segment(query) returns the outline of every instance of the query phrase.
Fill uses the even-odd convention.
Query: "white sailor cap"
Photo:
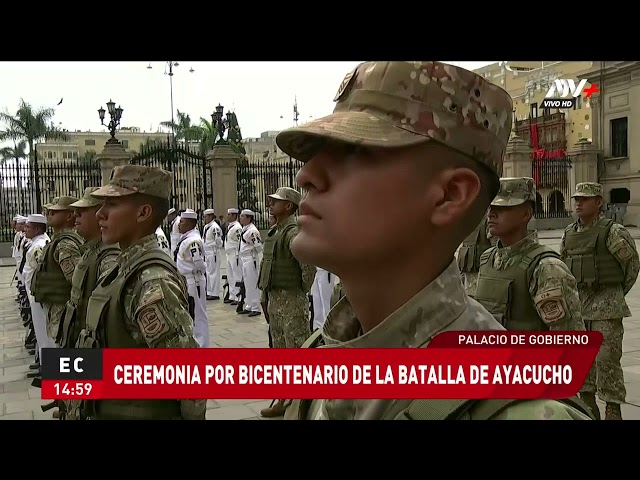
[[[168,215],[170,215],[176,212],[176,209],[174,208],[170,208],[167,214]]]
[[[181,215],[181,218],[184,219],[190,219],[197,220],[197,213],[194,211],[190,209],[186,209]]]
[[[17,215],[16,223],[21,224],[26,223],[27,221],[27,217],[20,215],[18,217]]]
[[[251,210],[247,209],[243,209],[241,213],[242,215],[249,216],[255,216],[255,213]]]
[[[215,215],[215,210],[213,209],[207,209],[202,213],[205,215]]]
[[[228,214],[238,214],[239,212],[240,211],[236,208],[229,208],[227,211]]]
[[[47,225],[47,220],[45,216],[41,214],[30,214],[27,219],[28,224],[29,223],[38,223],[42,224]]]

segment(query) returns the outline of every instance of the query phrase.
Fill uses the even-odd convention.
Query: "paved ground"
[[[24,332],[15,301],[15,287],[10,285],[14,267],[0,268],[0,420],[21,419],[51,419],[51,412],[42,413],[40,407],[43,403],[40,397],[40,390],[30,386],[31,380],[25,380],[25,374],[33,359],[23,347]],[[210,333],[213,347],[267,347],[267,326],[263,316],[251,318],[235,314],[234,308],[218,302],[207,302],[211,320]],[[640,281],[626,298],[634,316],[625,320],[625,330],[623,362],[627,392],[627,404],[623,406],[623,418],[630,420],[640,420]],[[208,400],[207,419],[260,419],[259,411],[269,404],[269,400],[260,401],[252,400]],[[561,231],[545,231],[540,233],[541,241],[557,249]],[[636,239],[640,239],[640,229],[630,229]],[[636,243],[640,249],[640,241],[636,240]]]

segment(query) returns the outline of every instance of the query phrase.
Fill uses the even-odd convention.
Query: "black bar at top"
[[[41,371],[41,376],[43,380],[102,380],[102,350],[98,349],[72,349],[42,348]]]

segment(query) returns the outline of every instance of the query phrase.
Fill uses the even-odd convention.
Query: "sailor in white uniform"
[[[194,336],[200,347],[209,348],[209,326],[206,309],[206,269],[204,253],[204,245],[197,227],[197,212],[187,209],[182,213],[179,225],[181,236],[174,253],[174,257],[178,270],[186,280],[191,314],[194,319]]]
[[[157,238],[158,246],[170,257],[172,257],[171,253],[170,244],[161,226],[159,226],[155,233]]]
[[[330,309],[331,299],[337,276],[317,266],[317,270],[311,290],[312,304],[312,330],[317,330],[323,326]]]
[[[168,212],[167,216],[169,221],[170,229],[170,246],[171,252],[175,252],[175,250],[180,239],[181,235],[179,231],[180,216],[175,208],[171,208]]]
[[[260,304],[260,293],[257,285],[259,269],[262,259],[263,245],[261,239],[260,232],[253,222],[255,214],[252,210],[244,209],[240,215],[240,222],[243,227],[242,230],[239,251],[239,256],[242,269],[242,276],[245,289],[244,310],[237,313],[247,314],[251,317],[260,315],[261,311]]]
[[[239,210],[235,208],[229,208],[227,212],[227,220],[228,224],[225,245],[224,244],[227,266],[227,279],[229,287],[229,299],[224,302],[233,305],[237,305],[240,293],[239,284],[242,280],[242,270],[238,255],[239,251],[240,237],[242,231],[242,227],[238,221],[238,216]]]
[[[219,300],[220,296],[221,282],[221,274],[220,269],[223,243],[222,234],[222,229],[215,220],[215,213],[214,209],[207,209],[203,212],[205,224],[203,231],[203,237],[207,269],[207,300]]]

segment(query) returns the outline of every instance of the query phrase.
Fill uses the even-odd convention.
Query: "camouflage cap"
[[[503,156],[511,133],[513,102],[508,93],[475,73],[459,67],[439,62],[393,62],[363,62],[345,77],[334,100],[336,104],[333,114],[301,126],[288,129],[278,134],[276,141],[282,151],[302,161],[308,161],[327,139],[371,147],[405,147],[433,140],[486,165],[500,176],[502,170]]]
[[[111,179],[107,185],[101,187],[92,193],[91,195],[98,198],[127,196],[132,194],[139,193],[166,199],[170,199],[173,181],[171,173],[160,168],[136,165],[125,165],[114,167]]]
[[[61,196],[56,198],[49,207],[45,207],[49,210],[56,211],[72,210],[71,205],[79,200],[75,197],[65,196]]]
[[[76,202],[70,205],[70,207],[77,208],[89,208],[97,206],[102,205],[103,202],[95,197],[94,198],[91,194],[96,191],[100,187],[89,187],[84,190],[84,193],[82,198]]]
[[[54,205],[58,202],[59,198],[60,197],[54,197],[51,201],[44,205],[43,206],[44,209],[48,209],[53,205]]]
[[[593,182],[586,182],[582,183],[577,183],[575,192],[572,196],[572,198],[577,197],[588,197],[603,196],[603,188],[601,184]]]
[[[292,202],[292,203],[297,206],[301,203],[302,195],[298,191],[292,188],[288,187],[279,187],[275,194],[268,195],[268,197],[276,200],[280,200]]]
[[[535,202],[536,194],[534,182],[532,178],[528,177],[518,177],[514,178],[500,178],[500,189],[497,195],[491,203],[492,206],[496,206],[511,207],[520,205],[528,201]]]

